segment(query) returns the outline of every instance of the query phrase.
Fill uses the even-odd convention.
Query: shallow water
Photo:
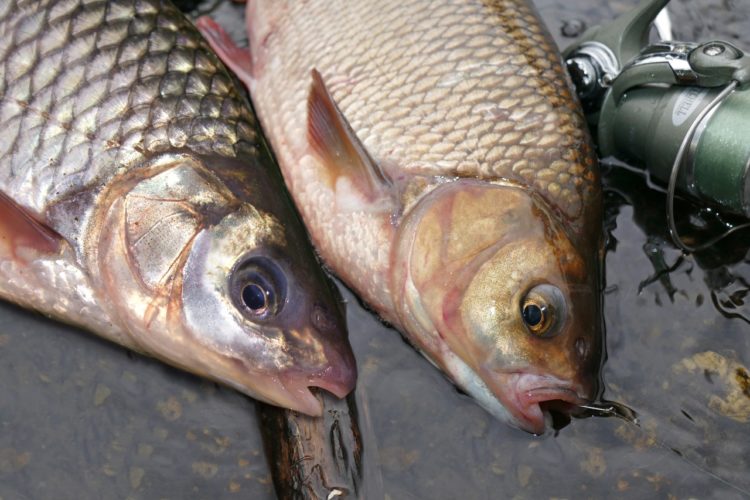
[[[665,230],[664,194],[650,188],[644,176],[620,167],[605,168],[608,245],[605,305],[608,358],[605,367],[606,398],[627,404],[639,413],[640,426],[613,418],[576,419],[556,436],[536,438],[496,422],[468,398],[458,393],[434,368],[368,312],[346,291],[351,337],[360,367],[359,401],[370,416],[365,451],[376,460],[387,498],[598,498],[608,494],[623,498],[662,497],[734,498],[749,494],[750,420],[750,304],[744,304],[750,285],[747,233],[703,254],[683,258],[670,242]],[[235,392],[178,371],[87,334],[0,303],[0,499],[159,498],[273,498],[270,476],[263,456],[254,403]],[[750,49],[750,34],[743,30],[750,13],[747,3],[715,0],[675,3],[674,18],[678,39],[704,39],[718,35]],[[564,20],[578,19],[589,26],[625,10],[636,2],[544,1],[537,4],[560,44],[570,43],[559,32]],[[240,23],[234,6],[223,5],[218,14]]]

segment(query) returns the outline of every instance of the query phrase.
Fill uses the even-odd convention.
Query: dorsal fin
[[[254,72],[252,55],[249,48],[242,48],[238,47],[224,29],[209,16],[202,16],[196,20],[195,25],[214,51],[225,65],[231,69],[235,74],[246,86],[250,87],[253,77]]]
[[[349,124],[332,99],[319,72],[315,68],[312,72],[312,84],[307,104],[308,116],[308,140],[314,152],[322,162],[329,174],[332,188],[335,188],[337,180],[342,177],[347,179],[370,201],[381,198],[388,193],[391,182],[369,155]]]
[[[20,260],[28,263],[31,259],[31,255],[38,254],[54,254],[59,252],[62,241],[62,237],[53,230],[41,222],[27,209],[21,206],[5,194],[0,191],[0,259],[9,259]]]

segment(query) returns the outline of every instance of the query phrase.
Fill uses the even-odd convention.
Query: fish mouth
[[[310,389],[315,388],[326,390],[339,398],[345,398],[354,388],[356,384],[356,370],[353,374],[349,367],[338,367],[330,366],[322,371],[314,374],[307,374],[300,372],[292,372],[281,376],[281,381],[283,388],[283,393],[278,404],[295,411],[315,417],[322,416],[323,406],[321,400]]]
[[[540,374],[524,371],[514,371],[512,372],[495,372],[490,374],[491,386],[493,391],[505,408],[509,411],[519,428],[530,433],[541,435],[560,417],[568,420],[572,416],[581,412],[580,406],[590,400],[579,385],[547,374]]]

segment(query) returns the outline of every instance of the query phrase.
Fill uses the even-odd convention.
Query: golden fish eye
[[[558,333],[560,329],[559,326],[563,322],[566,309],[564,297],[558,288],[551,285],[537,285],[528,292],[522,302],[521,309],[521,316],[524,323],[530,333],[540,337],[549,337]]]
[[[544,304],[539,304],[529,301],[524,304],[522,311],[522,314],[524,321],[530,330],[535,333],[544,330],[545,324],[548,324],[548,315],[547,306]]]
[[[525,323],[530,332],[540,336],[544,335],[547,331],[552,323],[552,312],[546,304],[527,299],[522,308],[522,316]]]

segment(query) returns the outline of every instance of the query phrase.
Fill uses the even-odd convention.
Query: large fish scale
[[[176,148],[186,148],[201,154],[215,154],[231,157],[256,154],[255,121],[236,86],[200,36],[174,6],[154,0],[134,1],[47,1],[5,2],[0,7],[0,123],[4,123],[0,146],[0,191],[13,194],[16,201],[34,212],[44,214],[51,205],[78,192],[102,187],[112,176],[154,154]]]
[[[593,156],[588,148],[584,123],[559,62],[559,55],[527,3],[514,1],[478,2],[391,1],[357,3],[356,7],[337,8],[338,2],[260,2],[249,14],[269,17],[260,32],[250,36],[263,47],[252,46],[256,75],[271,72],[275,77],[262,80],[257,89],[260,101],[273,101],[273,113],[281,113],[285,136],[305,138],[305,99],[310,87],[309,67],[320,70],[335,101],[373,158],[391,175],[455,175],[488,179],[510,179],[534,188],[570,219],[578,218],[591,199],[596,180]],[[276,57],[266,66],[266,46],[285,57]],[[285,81],[284,91],[273,93],[266,86]],[[277,26],[274,18],[284,16],[283,26]],[[317,28],[335,24],[335,31]],[[388,166],[398,164],[398,173]]]

